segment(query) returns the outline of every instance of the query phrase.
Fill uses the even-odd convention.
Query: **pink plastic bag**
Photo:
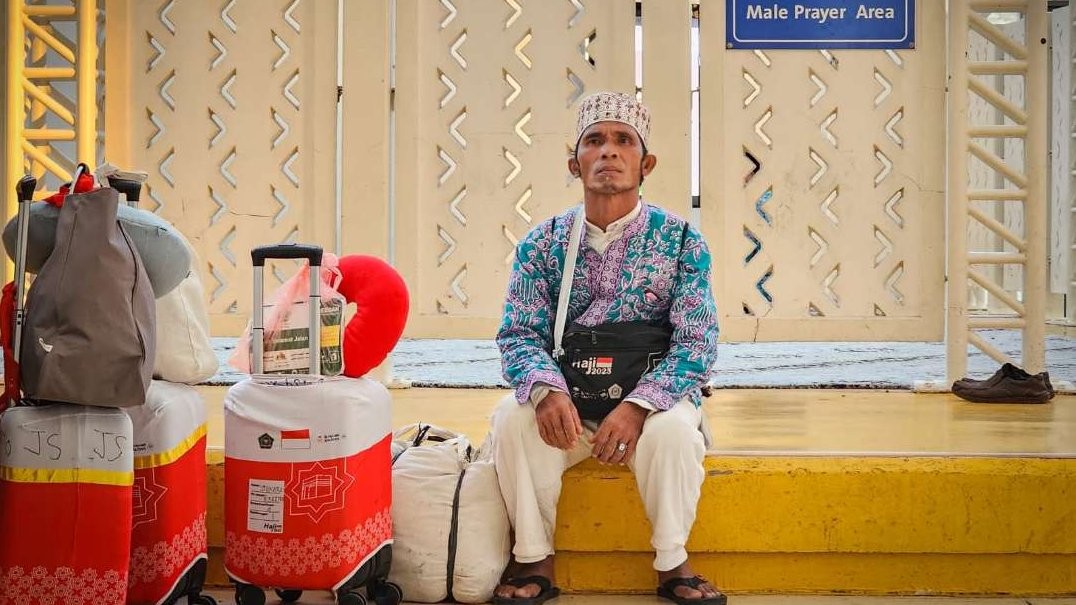
[[[263,369],[265,373],[288,373],[305,374],[309,371],[308,334],[310,266],[304,264],[294,276],[280,286],[264,305],[264,356]],[[326,375],[339,375],[343,369],[341,327],[346,300],[337,290],[342,278],[337,255],[325,252],[323,256],[320,274],[321,281],[321,374]],[[251,373],[251,337],[252,325],[249,323],[228,361],[230,366],[244,373]]]

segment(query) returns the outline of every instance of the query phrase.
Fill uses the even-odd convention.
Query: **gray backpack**
[[[155,303],[153,291],[137,250],[117,219],[118,193],[112,188],[100,188],[84,193],[69,194],[63,203],[57,225],[55,247],[35,279],[27,296],[20,359],[23,392],[28,399],[108,407],[130,407],[144,404],[151,378],[155,354]],[[76,171],[75,183],[81,170]]]

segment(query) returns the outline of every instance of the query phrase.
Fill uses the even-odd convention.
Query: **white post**
[[[1025,145],[1025,167],[1027,174],[1027,201],[1025,205],[1025,232],[1027,244],[1027,261],[1024,268],[1025,316],[1026,323],[1023,332],[1023,365],[1028,372],[1037,373],[1045,369],[1045,332],[1047,285],[1047,220],[1048,192],[1047,188],[1048,156],[1047,130],[1048,126],[1048,18],[1045,1],[1029,0],[1026,14],[1028,58],[1028,70],[1025,84],[1028,130]]]
[[[1072,177],[1070,166],[1071,159],[1072,107],[1071,91],[1073,66],[1071,41],[1072,27],[1072,14],[1070,6],[1055,9],[1051,14],[1052,71],[1051,78],[1051,115],[1053,126],[1051,137],[1051,169],[1050,224],[1051,228],[1050,271],[1050,291],[1055,294],[1067,295],[1072,272],[1071,248],[1073,235],[1070,230],[1072,220],[1071,215]]]
[[[949,385],[965,375],[967,366],[968,327],[967,309],[968,279],[967,229],[968,211],[967,187],[968,183],[968,67],[967,62],[968,26],[968,0],[951,0],[949,4],[948,33],[948,50],[949,74],[948,99],[947,233],[948,237],[947,254],[946,380]]]
[[[334,251],[337,256],[342,255],[343,187],[343,76],[344,48],[344,0],[337,0],[336,77],[337,94],[335,108],[335,149],[334,172]]]

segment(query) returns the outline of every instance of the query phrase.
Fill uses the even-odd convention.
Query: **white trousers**
[[[493,416],[493,454],[501,490],[515,534],[513,553],[519,563],[534,563],[554,554],[553,541],[558,500],[561,492],[563,471],[591,456],[593,430],[585,427],[583,436],[572,450],[565,451],[547,445],[539,434],[534,406],[529,403],[520,405],[511,394],[500,402]],[[706,447],[701,429],[702,412],[686,399],[667,411],[652,413],[646,420],[633,457],[628,463],[635,475],[645,509],[653,528],[651,543],[656,552],[654,566],[657,571],[669,571],[687,560],[685,545],[694,522],[704,476],[703,461]]]

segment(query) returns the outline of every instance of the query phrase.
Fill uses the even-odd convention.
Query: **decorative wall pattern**
[[[497,325],[513,246],[535,223],[581,199],[579,184],[568,177],[565,162],[573,137],[573,101],[595,89],[634,89],[636,2],[626,0],[398,0],[394,17],[384,1],[344,12],[343,88],[336,88],[336,13],[308,0],[109,0],[109,113],[115,116],[106,145],[107,159],[151,172],[144,204],[173,221],[196,243],[217,334],[238,332],[249,312],[249,248],[257,244],[299,240],[389,257],[405,275],[412,293],[411,336],[490,337]],[[920,46],[913,52],[749,52],[724,49],[724,4],[703,2],[698,10],[701,27],[701,225],[715,254],[715,283],[725,340],[940,339],[944,276],[945,20],[942,3],[919,2]],[[984,132],[1001,142],[970,148],[972,163],[1006,177],[1027,171],[1010,108],[1036,101],[1020,98],[1025,61],[1011,54],[1038,39],[970,21],[972,64],[997,61],[969,85],[984,90],[992,77],[1006,87],[981,94],[993,119]],[[675,121],[691,91],[676,65],[683,48],[668,41],[689,38],[689,2],[642,2],[643,97],[656,110],[655,132],[689,144],[685,122]],[[648,182],[659,202],[685,212],[689,153],[666,143],[660,177]],[[992,263],[979,268],[1005,292],[1027,291],[1027,272]],[[1025,228],[1016,198],[1006,197],[1005,210],[975,208],[1013,233]],[[340,187],[334,177],[334,105],[340,96],[344,107]],[[969,232],[1003,253],[1016,244],[971,213],[983,226]],[[972,299],[991,305],[1003,299],[973,280]],[[395,73],[389,74],[390,31],[395,22]],[[39,112],[67,108],[36,98]],[[53,160],[26,152],[41,170]],[[279,266],[269,287],[292,270]],[[390,137],[389,104],[396,116]]]
[[[248,0],[159,0],[150,11],[148,5],[129,6],[131,87],[127,99],[131,125],[127,164],[149,171],[144,205],[175,223],[198,248],[211,314],[245,319],[250,307],[250,249],[254,245],[314,240],[332,248],[324,226],[335,220],[330,206],[315,213],[319,187],[332,186],[333,70],[322,66],[335,66],[335,22],[317,32],[315,3],[302,0],[255,2]],[[273,264],[267,289],[281,282],[295,269],[291,264]]]
[[[607,87],[632,90],[634,1],[569,0],[539,3],[519,0],[440,0],[436,2],[405,0],[400,3],[397,100],[399,199],[409,205],[397,227],[399,263],[411,285],[414,314],[409,330],[416,334],[457,333],[491,338],[498,321],[515,245],[536,223],[582,198],[580,189],[568,175],[566,161],[573,139],[575,101],[589,92]]]
[[[942,194],[944,74],[935,64],[945,47],[928,43],[934,35],[944,38],[943,30],[921,32],[922,46],[915,51],[729,51],[705,46],[723,38],[723,27],[704,6],[701,17],[704,58],[722,51],[723,60],[703,62],[702,84],[704,120],[702,142],[702,216],[705,231],[716,250],[715,281],[724,335],[729,340],[934,340],[942,337],[943,227],[944,223]],[[924,24],[930,21],[941,8],[930,6]]]

